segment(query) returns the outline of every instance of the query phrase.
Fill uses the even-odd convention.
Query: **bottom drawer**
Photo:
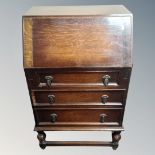
[[[122,117],[122,113],[123,109],[120,108],[116,109],[104,109],[90,108],[85,109],[81,108],[71,109],[66,109],[60,108],[62,109],[35,109],[34,111],[37,121],[37,125],[81,125],[79,124],[88,125],[101,125],[99,124],[120,125],[121,123]]]

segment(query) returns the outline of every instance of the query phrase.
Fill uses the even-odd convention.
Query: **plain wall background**
[[[53,154],[58,155],[104,155],[102,154],[111,155],[144,155],[148,154],[152,155],[155,154],[154,143],[155,145],[155,137],[154,133],[155,129],[155,93],[154,89],[155,83],[155,32],[155,8],[154,10],[155,0],[76,0],[67,0],[69,1],[61,0],[7,0],[1,0],[0,3],[0,76],[0,155],[25,155],[29,154],[38,155],[44,154],[45,155]],[[122,133],[122,139],[120,142],[120,146],[115,152],[111,148],[101,147],[48,147],[43,151],[38,147],[37,133],[33,131],[34,123],[32,111],[26,83],[22,66],[22,15],[31,7],[37,5],[87,5],[89,4],[123,4],[134,14],[134,39],[133,56],[134,64],[128,96],[125,116],[124,120],[125,132]],[[97,139],[101,140],[109,137],[101,132],[94,132],[92,133],[88,132],[80,133],[68,132],[70,133],[50,134],[50,140],[56,138],[69,140],[75,138],[93,140]]]

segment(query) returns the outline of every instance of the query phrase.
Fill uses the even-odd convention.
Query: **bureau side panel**
[[[23,24],[22,22],[23,26],[23,63],[24,67],[29,68],[29,67],[33,67],[33,42],[32,44],[33,40],[33,33],[32,35],[33,22],[32,18],[27,18],[23,17]]]

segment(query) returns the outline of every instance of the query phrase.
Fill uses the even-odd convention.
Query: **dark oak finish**
[[[40,147],[44,149],[48,146],[111,146],[114,150],[118,147],[121,136],[121,131],[123,131],[123,120],[132,66],[132,15],[125,7],[121,6],[56,6],[54,7],[33,7],[27,14],[23,16],[23,64],[28,87],[35,120],[35,126],[34,130],[38,132],[38,138]],[[112,131],[112,141],[46,141],[46,135],[44,131]]]
[[[111,67],[113,63],[117,67],[131,66],[131,59],[129,59],[131,56],[131,49],[130,42],[131,36],[128,34],[131,34],[131,29],[130,24],[131,18],[130,16],[122,17],[117,17],[87,16],[65,17],[34,17],[33,18],[27,17],[24,18],[24,23],[26,18],[30,18],[33,26],[32,32],[33,40],[32,44],[33,50],[33,57],[32,55],[33,63],[33,67],[75,67],[73,66],[79,67],[83,66],[90,67],[96,67],[106,66]],[[46,51],[46,57],[43,56]],[[65,53],[65,55],[62,54]],[[87,57],[87,59],[84,58]]]
[[[94,90],[88,91],[67,91],[59,90],[57,91],[32,91],[33,101],[34,105],[38,104],[48,104],[46,103],[53,104],[66,104],[64,105],[73,104],[90,104],[97,103],[103,105],[111,105],[116,103],[121,104],[123,103],[124,91],[125,90],[100,90],[92,91]]]
[[[46,145],[46,140],[45,142],[46,136],[46,134],[42,131],[38,131],[38,133],[37,137],[39,141],[39,144],[42,149],[45,149]]]
[[[34,50],[33,61],[34,67],[64,67],[79,66],[77,67],[84,66],[92,66],[90,67],[96,66],[100,67],[101,66],[107,66],[111,65],[111,62],[115,63],[115,66],[131,65],[128,58],[124,60],[124,58],[130,57],[130,47],[126,46],[130,39],[130,37],[128,34],[130,30],[122,32],[122,27],[124,29],[128,29],[128,22],[130,19],[130,17],[110,17],[110,22],[108,17],[93,17],[90,16],[86,17],[59,17],[55,18],[49,17],[44,17],[40,18],[34,17],[33,20],[33,40],[34,38],[33,46]],[[44,57],[44,52],[46,52],[46,56],[43,60],[42,57]],[[126,40],[122,39],[126,36]],[[66,55],[59,56],[64,53]],[[118,23],[114,21],[119,21]],[[87,59],[84,58],[87,57]]]
[[[128,86],[130,77],[131,68],[127,67],[123,68],[101,68],[95,67],[93,68],[48,68],[40,69],[42,68],[37,68],[25,69],[25,73],[27,78],[29,87],[32,89],[42,89],[40,90],[47,89],[64,88],[68,87],[68,89],[71,88],[82,87],[82,89],[92,87],[101,89],[116,88],[125,88]],[[51,87],[50,88],[47,84],[47,80],[44,78],[48,76],[54,77],[53,78],[51,83]],[[109,75],[110,77],[108,85],[105,85],[104,82],[105,79],[103,77],[107,76],[105,75]]]
[[[38,137],[37,135],[39,142],[39,144],[42,149],[45,149],[47,145],[48,146],[109,146],[113,148],[114,150],[117,149],[118,145],[118,141],[120,140],[120,136],[119,133],[121,132],[116,132],[112,134],[113,138],[113,141],[112,142],[108,141],[110,142],[96,141],[46,141],[46,134],[42,131],[38,131]]]
[[[35,113],[37,117],[38,122],[43,122],[58,123],[65,122],[65,124],[70,123],[70,124],[74,124],[78,123],[79,124],[84,122],[87,123],[91,122],[101,123],[113,122],[117,125],[121,125],[120,123],[120,119],[122,116],[122,109],[105,109],[97,108],[99,109],[93,108],[76,108],[72,109],[66,108],[58,108],[46,109],[40,108],[42,109],[37,109],[36,108]],[[51,121],[51,115],[53,114],[57,114],[56,119],[55,121]],[[104,120],[105,121],[101,122],[101,115],[103,114],[105,115]]]
[[[112,138],[113,146],[112,146],[115,151],[117,149],[119,144],[119,141],[121,138],[120,132],[121,133],[120,131],[114,131],[112,134]]]
[[[119,71],[113,71],[105,72],[99,71],[101,72],[67,72],[61,73],[63,72],[58,73],[50,72],[38,72],[37,74],[40,81],[40,83],[47,83],[47,80],[44,78],[47,76],[49,76],[53,77],[52,83],[57,84],[62,83],[66,83],[66,85],[74,83],[80,84],[84,84],[91,83],[89,84],[95,83],[99,83],[104,85],[104,78],[107,74],[110,77],[109,82],[110,83],[118,84],[118,80]]]

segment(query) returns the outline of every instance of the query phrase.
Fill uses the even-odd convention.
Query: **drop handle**
[[[57,114],[53,113],[49,116],[51,117],[51,122],[54,123],[55,123],[57,118]]]
[[[102,79],[104,86],[108,86],[109,82],[111,78],[109,75],[106,75],[102,77]]]
[[[48,87],[52,87],[51,86],[53,80],[53,77],[51,76],[45,76],[45,79]]]
[[[105,122],[105,117],[108,115],[104,114],[100,114],[100,122],[103,123]]]
[[[49,103],[54,103],[55,101],[55,95],[48,95],[48,99]]]
[[[109,96],[107,95],[102,95],[101,98],[101,100],[103,104],[107,103],[107,102],[109,98]]]

